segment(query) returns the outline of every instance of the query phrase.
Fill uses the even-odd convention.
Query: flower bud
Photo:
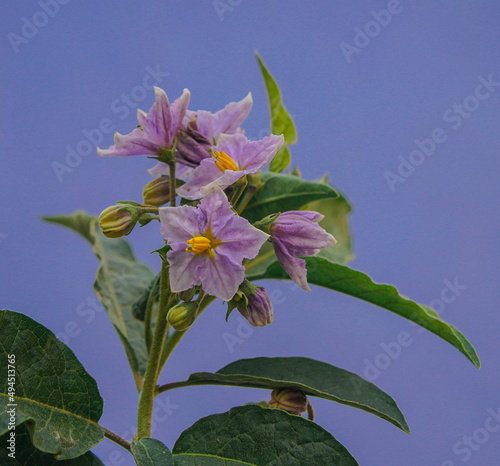
[[[271,301],[265,289],[261,287],[255,287],[254,293],[250,293],[246,294],[248,302],[246,311],[243,307],[239,306],[237,308],[241,315],[246,318],[251,325],[255,327],[262,327],[273,322],[273,309]]]
[[[281,409],[291,414],[299,415],[307,410],[308,402],[306,395],[301,390],[288,388],[279,388],[273,390],[271,394],[270,407],[274,409]]]
[[[173,328],[178,331],[183,331],[188,329],[194,322],[196,318],[199,305],[197,302],[184,302],[177,305],[170,309],[167,315],[167,320],[172,327]]]
[[[136,221],[132,219],[132,214],[124,206],[116,205],[107,208],[101,213],[98,220],[102,233],[109,238],[118,238],[129,234],[133,229],[136,223]]]
[[[170,201],[170,195],[169,176],[161,176],[153,180],[146,185],[143,189],[143,194],[144,204],[153,205],[158,207],[163,205]]]

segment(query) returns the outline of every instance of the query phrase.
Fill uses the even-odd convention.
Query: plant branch
[[[99,426],[104,432],[104,436],[110,440],[114,442],[130,452],[131,451],[131,447],[130,442],[113,432],[106,428],[100,425]]]
[[[168,323],[166,318],[169,308],[170,295],[169,290],[168,264],[163,260],[162,265],[160,281],[160,299],[158,315],[148,360],[143,386],[140,394],[138,408],[138,438],[150,437],[151,433],[152,415],[156,383],[159,375],[159,364],[163,346],[168,329]]]

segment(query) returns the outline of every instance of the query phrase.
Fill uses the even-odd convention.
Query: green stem
[[[170,197],[170,206],[175,208],[176,204],[176,165],[175,161],[171,161],[173,162],[169,162],[169,169]]]
[[[163,346],[168,329],[168,323],[166,318],[169,308],[169,299],[170,295],[169,290],[168,267],[167,262],[162,262],[161,276],[160,281],[160,299],[158,316],[152,341],[143,386],[140,394],[138,406],[138,438],[150,437],[151,431],[152,417],[155,389],[159,374],[159,366],[160,358]]]
[[[152,333],[151,326],[152,312],[155,299],[154,300],[153,294],[158,282],[159,277],[157,276],[154,282],[150,291],[147,303],[144,320],[145,338],[146,347],[149,354],[152,341]]]
[[[104,436],[110,440],[121,446],[130,452],[131,451],[131,447],[130,442],[111,431],[102,426],[98,426],[104,431]]]
[[[245,176],[233,185],[235,189],[231,197],[230,202],[234,209],[243,192],[244,192],[247,185],[247,180],[246,176]]]

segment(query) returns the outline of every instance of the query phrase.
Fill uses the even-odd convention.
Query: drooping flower
[[[258,141],[250,141],[242,134],[227,135],[221,134],[212,156],[201,161],[200,165],[196,167],[188,182],[181,187],[178,191],[181,196],[191,200],[203,198],[202,188],[209,189],[213,186],[220,186],[223,190],[237,181],[244,175],[256,172],[271,162],[276,153],[281,147],[284,141],[283,135],[270,135]]]
[[[116,132],[114,138],[115,144],[104,150],[97,148],[98,155],[105,156],[115,155],[119,156],[148,155],[161,156],[162,150],[171,150],[175,138],[184,118],[190,98],[190,94],[188,90],[184,89],[183,94],[175,101],[170,105],[169,101],[165,92],[161,89],[155,86],[155,102],[147,114],[139,109],[137,115],[139,126],[127,135],[122,135]]]
[[[324,216],[314,211],[290,211],[280,214],[270,227],[271,238],[275,253],[280,263],[295,283],[305,290],[310,291],[307,281],[306,261],[299,257],[309,257],[314,256],[319,253],[320,249],[332,246],[336,243],[336,239],[317,224],[322,220]]]
[[[255,327],[262,327],[273,322],[273,310],[272,303],[269,296],[263,287],[256,287],[254,294],[248,294],[247,296],[248,302],[246,310],[239,306],[237,308],[241,315],[246,318],[251,325]]]
[[[173,292],[180,292],[200,284],[203,290],[209,294],[228,301],[234,296],[244,279],[245,269],[242,264],[243,258],[252,259],[257,255],[262,245],[269,236],[251,225],[247,220],[235,214],[226,196],[220,188],[214,187],[196,208],[191,206],[165,207],[159,209],[161,224],[161,233],[172,249],[166,254],[170,265],[170,284]]]

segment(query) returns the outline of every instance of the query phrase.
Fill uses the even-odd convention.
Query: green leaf
[[[57,459],[71,459],[84,454],[103,439],[104,433],[97,423],[101,417],[103,405],[96,383],[85,370],[73,353],[66,345],[58,340],[52,332],[25,315],[3,309],[0,313],[0,365],[3,369],[0,375],[0,435],[4,435],[9,429],[10,418],[8,410],[15,410],[16,425],[26,423],[35,447],[44,452],[56,455]],[[12,379],[8,369],[15,368],[15,380]]]
[[[276,82],[273,77],[269,72],[257,52],[256,55],[264,80],[268,96],[269,105],[271,116],[271,133],[277,135],[284,134],[284,145],[278,152],[270,164],[270,171],[275,172],[281,172],[289,166],[291,160],[290,153],[287,146],[294,144],[297,140],[297,136],[294,122],[284,106],[283,107],[281,92]]]
[[[241,215],[246,218],[252,223],[256,222],[269,215],[282,212],[299,209],[308,203],[322,199],[331,198],[329,199],[338,198],[338,193],[331,187],[322,183],[305,180],[293,175],[285,175],[268,172],[261,174],[262,187],[255,194],[250,201]]]
[[[281,410],[263,408],[257,405],[248,405],[241,407],[236,407],[225,413],[212,415],[201,419],[181,434],[173,449],[174,460],[178,454],[204,454],[226,459],[238,460],[253,465],[323,465],[357,465],[357,463],[347,450],[333,436],[320,426],[299,416],[291,415]]]
[[[374,283],[368,275],[339,264],[335,264],[324,258],[318,256],[306,258],[306,264],[308,271],[308,283],[321,286],[353,296],[381,307],[401,316],[419,325],[445,340],[465,355],[476,367],[480,368],[480,361],[474,348],[460,331],[440,318],[438,314],[429,307],[415,302],[401,295],[394,286]],[[273,262],[262,275],[252,275],[252,280],[265,279],[285,279],[289,278],[278,262]]]
[[[337,242],[334,246],[321,249],[318,255],[336,263],[345,264],[355,258],[352,249],[352,240],[349,227],[349,218],[352,208],[345,196],[339,193],[339,198],[328,198],[317,201],[311,202],[305,209],[319,212],[325,216],[323,220],[319,223],[322,227],[336,238]],[[324,184],[328,184],[327,175],[320,182]]]
[[[225,466],[252,465],[252,463],[238,461],[225,459],[217,456],[208,455],[188,454],[183,454],[179,455],[173,455],[175,466]]]
[[[83,236],[86,240],[93,244],[93,237],[90,228],[94,221],[95,217],[88,215],[85,211],[79,210],[70,215],[54,216],[43,216],[42,219],[50,223],[53,223],[61,225],[71,229]]]
[[[191,374],[188,381],[195,385],[214,384],[219,385],[248,387],[272,390],[276,388],[285,387],[302,390],[305,394],[333,401],[363,410],[376,415],[408,433],[410,432],[404,417],[394,400],[388,395],[373,384],[353,373],[320,361],[302,357],[280,357],[274,358],[258,357],[260,358],[238,360],[226,366],[215,373],[208,373],[204,372]]]
[[[4,436],[0,437],[0,464],[4,466],[101,466],[105,465],[90,451],[81,456],[71,459],[61,461],[56,459],[54,455],[37,450],[33,445],[31,441],[29,431],[24,424],[15,428],[15,451],[14,458],[8,455],[13,453],[7,449],[10,432],[6,433]]]
[[[88,226],[81,221],[82,213],[77,212],[71,215],[45,218],[46,220],[66,226],[83,235],[83,232],[88,232],[88,239],[93,247],[93,251],[100,261],[100,265],[94,285],[94,289],[104,307],[124,346],[138,389],[140,389],[147,364],[147,353],[145,344],[144,325],[132,316],[132,306],[141,296],[153,279],[155,275],[147,265],[137,260],[128,241],[122,238],[114,239],[107,238],[100,232],[96,218],[87,215]]]
[[[131,443],[131,450],[134,457],[135,461],[138,466],[153,466],[158,465],[167,466],[174,465],[173,459],[170,451],[161,441],[151,438],[143,438],[139,440],[134,438]]]

